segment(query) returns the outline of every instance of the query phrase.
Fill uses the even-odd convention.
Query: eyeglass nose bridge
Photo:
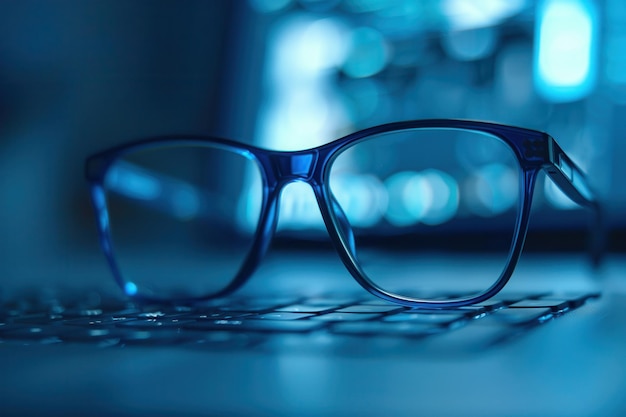
[[[259,221],[259,227],[251,255],[254,269],[267,250],[276,229],[279,215],[280,196],[284,187],[290,183],[298,181],[302,181],[311,185],[317,162],[319,156],[316,150],[291,152],[281,151],[264,151],[257,155],[266,175],[266,200]]]
[[[330,226],[333,222],[326,218],[324,219],[328,228],[332,227],[338,229],[348,250],[353,252],[355,244],[353,232],[346,215],[334,196],[324,193],[319,186],[320,178],[315,177],[320,172],[316,172],[320,158],[320,153],[317,149],[293,152],[274,152],[269,155],[269,160],[273,170],[273,193],[270,204],[277,206],[273,208],[271,218],[273,222],[271,229],[275,227],[279,214],[278,210],[280,191],[283,187],[290,183],[297,181],[303,181],[309,184],[317,195],[319,204],[323,204],[319,199],[329,201],[336,220],[335,226]],[[323,218],[325,210],[320,206]]]
[[[269,155],[269,160],[273,169],[272,173],[275,177],[276,182],[284,184],[298,180],[303,180],[309,182],[315,170],[319,157],[319,153],[315,150],[308,151],[288,152],[276,152]]]

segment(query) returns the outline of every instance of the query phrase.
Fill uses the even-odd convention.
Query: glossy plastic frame
[[[533,193],[538,174],[543,170],[567,196],[577,203],[598,210],[598,205],[582,172],[563,151],[554,139],[546,133],[528,129],[477,121],[442,119],[397,122],[373,127],[353,133],[329,143],[312,149],[290,152],[267,150],[224,139],[189,135],[165,136],[142,140],[119,146],[89,157],[86,162],[86,177],[90,185],[92,201],[96,212],[100,243],[117,282],[123,289],[125,282],[116,261],[109,226],[109,220],[103,183],[108,169],[116,159],[130,152],[145,148],[164,146],[211,146],[221,148],[240,154],[257,162],[264,182],[262,207],[253,245],[242,266],[230,284],[220,291],[195,299],[159,300],[136,297],[143,300],[165,302],[189,302],[224,296],[242,286],[252,274],[266,252],[276,227],[280,192],[286,184],[296,181],[306,182],[312,187],[329,234],[343,262],[351,274],[362,287],[371,293],[386,300],[410,307],[431,308],[445,308],[469,305],[483,301],[497,294],[510,279],[522,251],[528,226]],[[371,136],[397,131],[430,128],[460,129],[486,133],[499,138],[511,148],[517,158],[521,170],[520,207],[512,242],[504,270],[492,286],[483,292],[470,297],[447,301],[410,298],[388,292],[368,279],[356,260],[350,226],[330,191],[328,178],[332,162],[342,151]]]

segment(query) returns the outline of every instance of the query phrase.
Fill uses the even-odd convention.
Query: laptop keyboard
[[[541,293],[506,295],[472,306],[453,309],[426,310],[410,309],[370,297],[366,294],[274,298],[268,299],[234,296],[195,306],[170,306],[140,305],[95,291],[69,296],[56,294],[51,290],[32,294],[23,294],[3,301],[0,307],[0,343],[37,344],[81,343],[103,346],[156,345],[160,346],[179,345],[211,349],[234,348],[271,348],[287,343],[298,346],[328,345],[335,338],[360,342],[366,338],[370,342],[378,339],[403,345],[418,346],[437,340],[441,343],[474,343],[474,347],[482,348],[503,343],[573,311],[599,297],[597,293],[564,294]]]

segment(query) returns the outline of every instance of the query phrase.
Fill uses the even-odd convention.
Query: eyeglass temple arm
[[[573,201],[582,206],[592,208],[594,217],[590,226],[590,235],[589,250],[594,266],[599,266],[604,252],[606,239],[605,234],[605,222],[602,208],[588,183],[585,175],[582,171],[565,153],[554,139],[550,137],[550,164],[545,168],[552,181]]]
[[[596,204],[596,199],[582,171],[565,153],[556,142],[551,138],[549,155],[551,164],[546,169],[550,177],[568,197],[577,203],[583,206],[592,206]]]

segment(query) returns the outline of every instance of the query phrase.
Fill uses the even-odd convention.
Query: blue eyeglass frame
[[[478,303],[494,296],[506,285],[513,273],[522,251],[527,232],[534,189],[538,174],[543,170],[572,201],[593,209],[597,212],[595,229],[600,230],[600,207],[583,173],[564,152],[555,140],[547,133],[524,128],[479,121],[451,119],[431,119],[396,122],[372,127],[358,131],[326,144],[306,150],[289,152],[268,150],[226,139],[193,135],[171,135],[140,140],[115,147],[86,158],[85,175],[90,187],[91,200],[96,213],[100,244],[117,283],[124,290],[125,281],[115,259],[103,181],[110,166],[120,157],[130,152],[157,146],[210,146],[226,149],[254,160],[258,163],[263,181],[262,205],[258,225],[251,248],[238,272],[230,283],[221,290],[201,297],[182,299],[156,299],[140,294],[129,294],[139,301],[160,302],[194,302],[224,296],[241,287],[255,271],[267,249],[275,231],[278,217],[278,205],[281,189],[293,181],[304,181],[312,187],[326,227],[339,256],[350,273],[365,290],[385,300],[414,308],[444,308],[459,307]],[[355,144],[372,136],[391,132],[432,128],[441,128],[479,132],[493,135],[508,145],[514,153],[521,169],[520,206],[511,245],[504,270],[491,287],[473,296],[452,300],[431,300],[406,297],[386,291],[372,282],[362,270],[356,258],[350,225],[330,190],[328,178],[332,162],[341,152]],[[592,248],[594,259],[599,258],[599,248]]]

